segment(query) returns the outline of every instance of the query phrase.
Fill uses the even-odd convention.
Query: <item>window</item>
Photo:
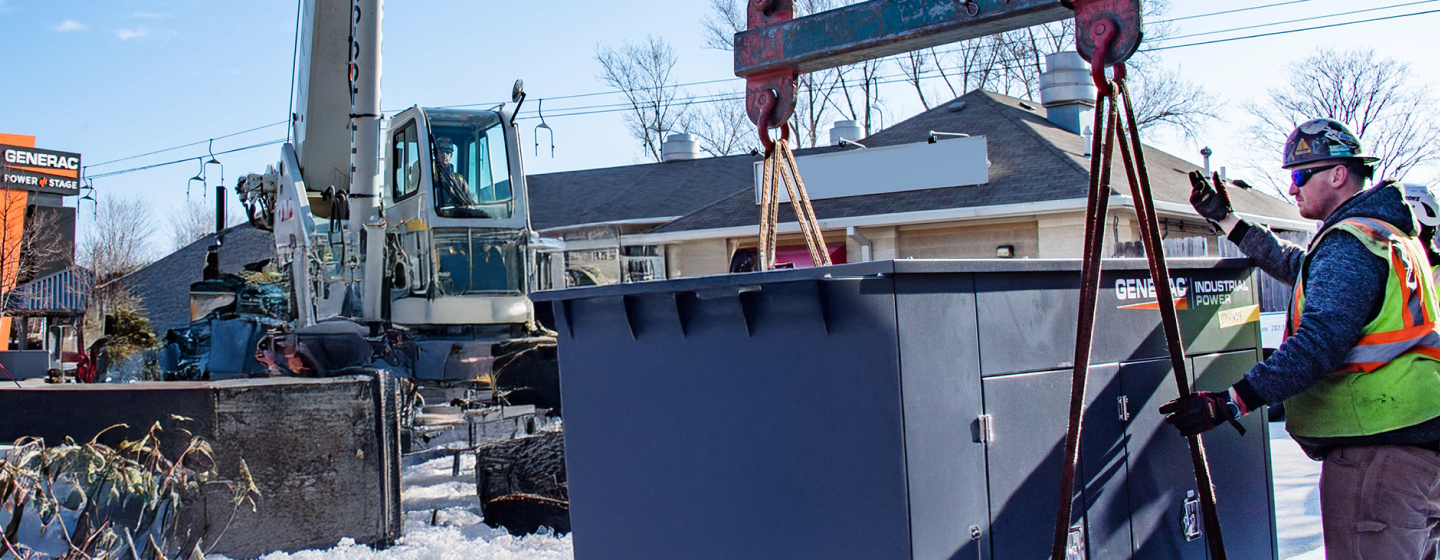
[[[504,124],[497,113],[490,111],[434,111],[430,118],[432,144],[434,193],[436,213],[441,217],[503,219],[511,216],[515,202],[511,188]]]
[[[415,124],[411,121],[403,126],[400,131],[393,135],[392,151],[389,158],[392,166],[392,198],[397,200],[410,196],[418,190],[421,170],[419,166],[420,161],[418,140]]]

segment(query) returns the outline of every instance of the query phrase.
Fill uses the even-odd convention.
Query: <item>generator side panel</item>
[[[896,275],[895,285],[904,414],[905,446],[913,554],[915,560],[989,559],[989,507],[985,479],[985,446],[981,432],[984,410],[980,381],[980,356],[972,275],[965,274]]]

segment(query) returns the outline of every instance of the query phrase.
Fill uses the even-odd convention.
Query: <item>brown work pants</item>
[[[1320,497],[1325,548],[1327,560],[1378,560],[1435,559],[1440,538],[1440,453],[1412,446],[1387,445],[1338,448],[1329,452],[1323,464],[1320,480]]]

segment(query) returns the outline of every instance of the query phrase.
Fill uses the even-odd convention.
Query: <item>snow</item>
[[[1286,431],[1283,422],[1270,424],[1270,435],[1279,555],[1281,559],[1300,560],[1324,560],[1324,551],[1321,527],[1318,483],[1321,463],[1308,458]]]
[[[277,552],[260,557],[264,560],[566,560],[574,558],[571,535],[538,534],[519,537],[510,535],[504,528],[493,528],[483,523],[474,482],[474,455],[463,463],[460,477],[451,477],[453,458],[444,457],[404,467],[402,475],[402,499],[405,510],[404,534],[394,546],[381,550],[357,544],[351,539],[341,539],[335,547],[323,550],[309,550],[292,553]]]
[[[472,455],[464,460],[460,477],[452,477],[452,458],[445,457],[406,466],[403,472],[404,534],[395,546],[380,551],[344,538],[330,549],[270,554],[261,558],[268,560],[548,560],[574,559],[571,535],[540,534],[517,537],[502,529],[484,525],[479,509],[473,475],[474,459]],[[1310,460],[1289,436],[1282,423],[1273,423],[1270,428],[1280,558],[1290,560],[1324,560],[1318,494],[1320,463]]]

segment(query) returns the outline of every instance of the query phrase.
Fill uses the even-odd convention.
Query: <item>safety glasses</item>
[[[1292,184],[1297,187],[1303,186],[1315,174],[1332,169],[1341,165],[1333,165],[1335,166],[1309,168],[1303,169],[1296,169],[1291,171]]]

